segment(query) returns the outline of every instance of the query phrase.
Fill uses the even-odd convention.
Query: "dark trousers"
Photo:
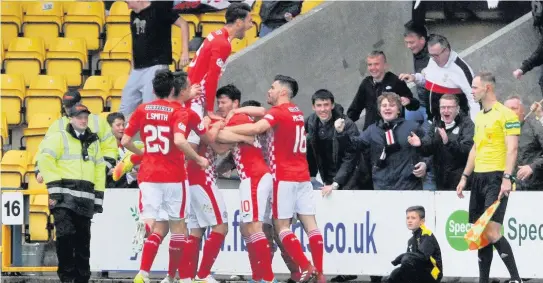
[[[54,208],[52,211],[54,218],[54,223],[56,230],[56,249],[58,261],[58,269],[57,273],[61,282],[88,283],[91,275],[89,262],[90,256],[91,223],[91,219],[77,214],[71,210],[64,208]]]
[[[401,266],[393,270],[390,275],[387,282],[390,283],[435,283],[439,280],[434,279],[427,268],[428,262],[420,257],[407,253],[402,259]]]

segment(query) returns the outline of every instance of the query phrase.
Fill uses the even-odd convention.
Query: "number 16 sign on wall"
[[[24,224],[24,209],[23,194],[20,192],[6,192],[1,194],[2,209],[2,225],[20,225]]]

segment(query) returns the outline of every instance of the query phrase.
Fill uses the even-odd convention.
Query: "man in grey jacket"
[[[535,117],[529,117],[525,120],[524,113],[524,108],[520,97],[516,96],[511,96],[505,100],[504,105],[512,110],[516,113],[522,123],[521,134],[519,138],[517,164],[516,172],[517,182],[517,190],[543,190],[543,123],[538,119],[543,119],[539,115],[543,114],[541,110],[535,108]]]
[[[259,36],[263,37],[269,33],[290,21],[295,17],[300,14],[301,10],[302,1],[263,1],[260,11],[260,16],[262,20]]]

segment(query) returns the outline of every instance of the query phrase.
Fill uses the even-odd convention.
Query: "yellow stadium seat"
[[[39,75],[43,67],[43,63],[45,58],[45,46],[43,40],[40,38],[18,38],[13,39],[5,55],[4,66],[6,74],[22,74],[26,86],[29,86],[32,80]]]
[[[61,102],[62,97],[67,90],[67,85],[63,76],[58,76],[40,75],[33,80],[26,94],[25,100],[26,108],[26,121],[29,121],[30,116],[36,113],[61,113]]]
[[[7,48],[10,44],[13,39],[18,37],[23,17],[22,9],[20,3],[20,2],[5,1],[1,1],[0,17],[1,21],[1,35],[2,39],[3,47]]]
[[[324,1],[322,0],[309,0],[311,1],[305,0],[302,4],[301,14],[304,14],[316,7],[323,3]]]
[[[25,37],[41,37],[44,41],[46,48],[48,48],[51,40],[57,38],[62,31],[63,10],[63,6],[61,2],[30,2],[25,4],[25,12],[23,18],[22,31]]]
[[[50,125],[56,120],[60,117],[60,113],[35,113],[29,117],[28,126],[27,128],[23,129],[23,136],[20,141],[25,140],[25,148],[28,154],[29,164],[33,165],[32,160],[34,156],[37,152],[39,145],[43,139]]]
[[[231,41],[232,51],[232,53],[235,53],[240,51],[246,47],[247,45],[247,41],[245,38],[240,40],[236,38]]]
[[[115,1],[112,5],[110,9],[109,14],[106,18],[106,40],[113,38],[121,38],[127,36],[131,36],[130,25],[130,11],[125,1]]]
[[[113,112],[103,112],[99,114],[100,117],[106,120],[107,120],[108,115],[112,113]]]
[[[251,38],[258,37],[258,36],[259,31],[256,24],[254,23],[253,22],[253,27],[246,31],[245,36],[245,38]]]
[[[224,16],[224,15],[212,13],[208,13],[210,14],[202,14],[200,17],[200,28],[202,33],[202,37],[206,38],[208,34],[214,31],[218,30],[222,28],[226,22]]]
[[[172,25],[171,31],[172,39],[176,38],[180,40],[182,40],[182,33],[181,28],[175,25]],[[195,35],[196,31],[196,27],[190,22],[189,23],[189,42]]]
[[[254,17],[254,15],[259,15],[262,4],[262,0],[256,0],[253,5],[251,13]]]
[[[193,38],[195,35],[200,22],[200,20],[197,15],[191,14],[181,14],[183,15],[179,15],[188,23],[189,27],[189,40]]]
[[[83,89],[79,91],[81,95],[82,99],[82,104],[88,107],[91,113],[97,114],[104,111],[105,104],[108,95],[112,87],[112,83],[110,77],[106,76],[90,76],[86,81]]]
[[[93,51],[100,49],[100,37],[103,29],[105,14],[104,4],[102,1],[90,2],[74,2],[69,5],[64,18],[64,26],[63,28],[65,37],[74,38],[84,38],[86,42],[88,49]]]
[[[22,150],[8,150],[4,155],[2,159],[0,168],[1,180],[2,189],[7,188],[14,188],[18,189],[23,187],[24,181],[24,176],[26,172],[28,159],[27,156],[27,152]]]
[[[247,41],[247,46],[249,46],[256,42],[256,41],[260,39],[259,37],[246,37]]]
[[[128,75],[124,75],[119,77],[115,80],[114,85],[110,92],[110,94],[108,98],[111,112],[116,112],[119,110],[121,98],[122,96],[122,91],[128,80],[129,76]]]
[[[83,70],[86,68],[88,55],[85,41],[80,38],[56,38],[51,42],[49,50],[46,54],[45,67],[47,75],[59,76],[60,75],[64,76],[69,87],[81,86],[82,82]]]
[[[8,140],[9,136],[8,126],[6,116],[7,115],[3,112],[1,112],[0,117],[1,117],[0,124],[0,133],[1,137],[2,145]]]
[[[1,81],[0,90],[1,104],[0,102],[2,112],[5,113],[8,125],[18,125],[22,123],[21,114],[21,110],[24,104],[23,104],[26,92],[26,88],[25,86],[23,77],[19,75],[13,74],[0,74]]]
[[[41,195],[31,195],[29,201],[30,199],[29,216],[29,226],[30,242],[47,242],[54,238],[53,235],[53,224],[51,220],[48,202],[48,195],[45,194]],[[30,181],[29,183],[29,189],[34,189],[34,186],[30,187]],[[35,180],[34,175],[29,178]]]
[[[132,67],[132,41],[130,36],[123,38],[114,38],[107,40],[103,50],[100,54],[100,59],[98,60],[96,69],[100,69],[100,74],[104,76],[110,76],[112,81],[115,81],[118,76],[129,74]]]

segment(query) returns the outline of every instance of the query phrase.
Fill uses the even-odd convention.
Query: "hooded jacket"
[[[331,119],[324,123],[331,123],[331,127],[324,127],[317,115],[313,113],[306,119],[305,124],[307,144],[308,148],[307,157],[311,177],[315,177],[319,171],[325,184],[330,184],[337,181],[341,189],[353,189],[344,187],[354,175],[353,173],[359,161],[358,155],[356,153],[356,149],[349,139],[359,136],[359,132],[357,126],[343,114],[344,109],[340,104],[336,103],[332,113]],[[325,135],[332,138],[332,151],[333,160],[325,160],[325,154],[319,151],[319,129],[324,128],[334,131]],[[345,126],[342,133],[337,133],[334,126],[334,122],[340,118],[345,119]],[[327,172],[330,168],[334,168],[337,172]],[[327,177],[332,175],[335,175],[332,180]],[[325,165],[333,163],[331,167]]]

